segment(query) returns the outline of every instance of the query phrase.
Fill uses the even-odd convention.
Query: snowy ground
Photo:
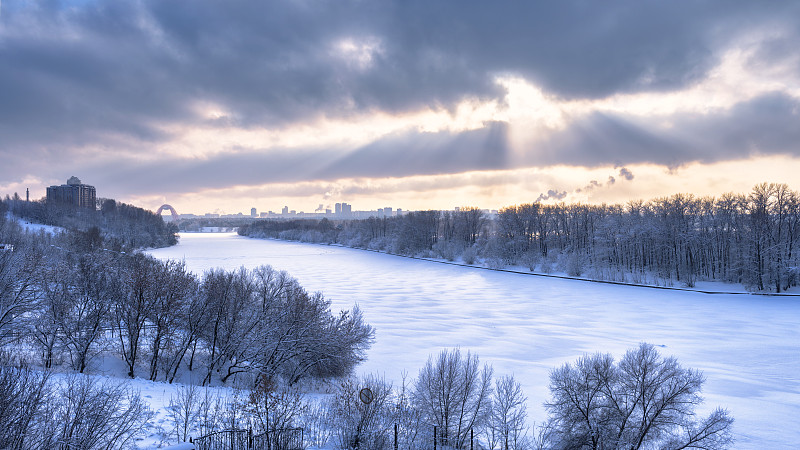
[[[185,259],[188,268],[198,274],[212,267],[231,269],[269,264],[296,277],[306,289],[323,292],[337,309],[360,305],[367,321],[377,329],[376,340],[359,372],[381,374],[398,383],[404,370],[413,378],[431,354],[455,345],[478,353],[483,361],[493,364],[496,374],[514,373],[529,398],[529,414],[532,421],[544,420],[549,370],[591,351],[609,352],[618,357],[641,341],[659,345],[663,354],[676,356],[683,365],[703,370],[708,379],[704,391],[706,402],[703,413],[719,405],[728,409],[735,418],[736,448],[794,448],[800,437],[797,425],[800,409],[800,300],[796,297],[769,297],[742,295],[711,295],[692,292],[661,290],[546,278],[454,266],[339,247],[250,239],[231,234],[183,234],[178,246],[150,251],[157,258]]]
[[[64,231],[64,228],[58,227],[29,222],[27,219],[21,218],[15,216],[10,213],[6,214],[7,219],[17,221],[22,228],[26,231],[30,233],[38,233],[42,231],[49,234],[55,234]]]

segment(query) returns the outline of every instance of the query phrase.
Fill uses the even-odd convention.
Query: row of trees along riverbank
[[[505,207],[494,217],[489,217],[476,207],[462,208],[457,211],[417,211],[394,217],[373,217],[363,220],[259,220],[239,228],[239,234],[257,238],[271,238],[320,243],[332,243],[405,255],[461,260],[469,264],[479,262],[495,268],[516,265],[545,273],[556,271],[596,279],[650,284],[694,286],[698,279],[740,283],[750,290],[780,292],[797,285],[800,278],[800,194],[784,184],[763,184],[756,185],[748,194],[727,193],[717,197],[697,197],[691,194],[679,194],[647,201],[630,201],[625,204],[601,205],[532,203]]]

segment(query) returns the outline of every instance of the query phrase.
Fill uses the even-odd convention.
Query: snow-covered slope
[[[37,233],[43,230],[45,233],[54,234],[65,231],[63,228],[35,223],[33,223],[25,219],[21,218],[15,216],[10,213],[6,214],[7,219],[16,221],[23,229],[30,233]]]

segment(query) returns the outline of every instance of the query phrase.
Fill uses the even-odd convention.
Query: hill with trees
[[[80,208],[68,205],[49,203],[45,199],[29,202],[20,199],[15,193],[13,197],[6,196],[0,208],[9,211],[16,216],[32,222],[64,228],[77,244],[89,249],[96,248],[105,248],[116,251],[129,251],[140,248],[155,248],[175,245],[178,241],[178,228],[173,224],[164,222],[160,216],[148,210],[111,199],[98,199],[99,208]]]

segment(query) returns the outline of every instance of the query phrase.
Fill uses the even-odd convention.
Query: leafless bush
[[[323,401],[309,401],[302,410],[299,420],[304,430],[304,435],[306,439],[306,444],[312,447],[322,448],[326,446],[332,434],[332,424],[333,418],[329,411],[329,405]]]
[[[401,447],[408,450],[423,449],[428,449],[433,438],[431,429],[426,420],[425,415],[421,408],[413,402],[413,393],[407,380],[407,373],[402,373],[402,380],[400,388],[396,395],[397,410],[396,413],[396,421],[398,425],[398,440]]]
[[[261,377],[256,387],[250,392],[244,409],[250,414],[259,430],[273,430],[291,428],[295,427],[297,421],[305,407],[302,395],[297,388],[288,386],[284,383],[278,383],[266,377]]]
[[[464,263],[470,265],[474,264],[477,260],[478,252],[475,246],[469,246],[462,253],[461,257]]]
[[[187,384],[178,388],[170,399],[170,403],[168,407],[168,414],[175,427],[175,432],[178,440],[182,442],[187,441],[189,436],[200,413],[200,405],[202,400],[199,386],[192,384]]]
[[[82,449],[121,449],[130,447],[134,440],[142,431],[153,414],[142,400],[138,392],[133,391],[123,383],[75,374],[65,377],[60,388],[60,394],[55,403],[52,419],[51,434],[45,448],[56,447]]]
[[[198,407],[196,416],[197,420],[196,424],[196,428],[198,435],[205,435],[214,432],[223,428],[223,413],[226,407],[226,404],[221,396],[215,393],[206,387],[203,391]]]
[[[392,399],[392,386],[383,379],[373,375],[369,375],[361,379],[350,378],[343,381],[331,401],[332,428],[336,439],[336,447],[342,449],[377,450],[388,449],[392,441],[390,437],[394,418]],[[372,400],[366,403],[359,398],[362,389],[369,389],[372,395]]]
[[[12,367],[0,365],[0,448],[7,449],[16,449],[39,448],[43,447],[42,438],[43,429],[42,424],[46,416],[47,406],[51,399],[52,392],[49,381],[50,376],[49,372],[36,371],[23,366]]]

